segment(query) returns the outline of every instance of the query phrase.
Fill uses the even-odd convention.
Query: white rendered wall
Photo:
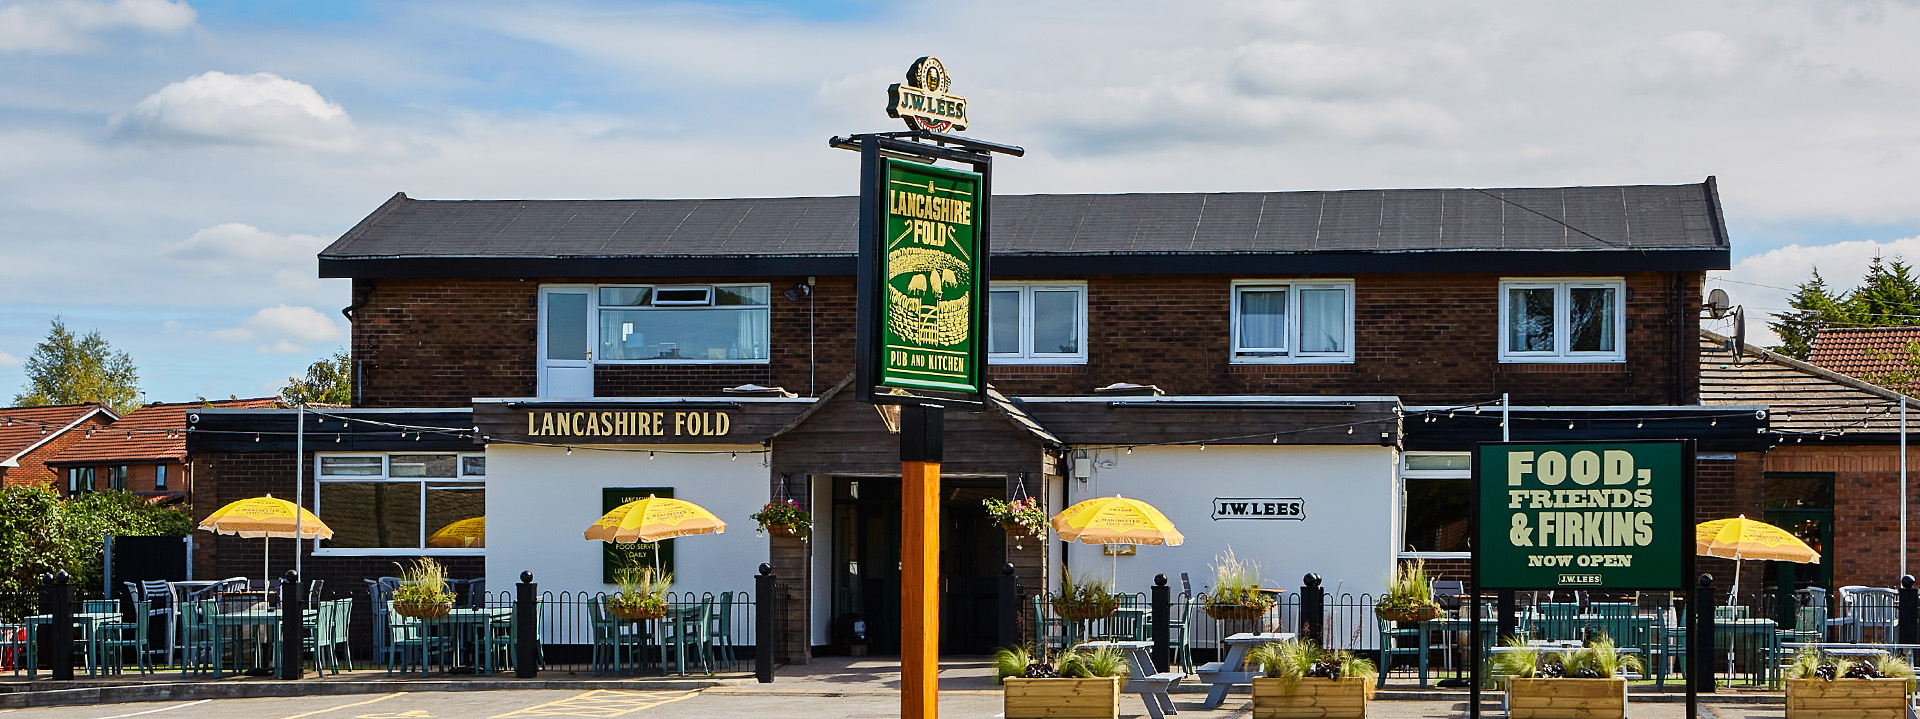
[[[1297,592],[1306,573],[1320,573],[1328,593],[1380,594],[1394,563],[1401,536],[1397,456],[1391,447],[1358,446],[1182,446],[1093,451],[1093,474],[1087,482],[1066,479],[1068,504],[1099,496],[1119,495],[1144,500],[1164,512],[1186,538],[1180,547],[1140,546],[1134,556],[1106,557],[1099,545],[1072,544],[1067,552],[1072,573],[1104,579],[1117,577],[1117,591],[1148,592],[1155,574],[1165,573],[1176,596],[1180,591],[1179,572],[1189,573],[1196,594],[1212,583],[1211,562],[1230,546],[1240,559],[1258,561],[1270,586]],[[1214,497],[1302,497],[1305,520],[1257,519],[1211,519]]]
[[[604,452],[576,448],[570,456],[561,448],[493,444],[487,446],[487,573],[491,590],[509,590],[522,571],[533,571],[542,592],[611,592],[617,588],[602,583],[602,542],[583,539],[584,530],[602,515],[603,487],[674,487],[674,497],[700,504],[729,525],[724,534],[691,536],[675,539],[675,590],[701,592],[752,591],[758,565],[769,560],[768,540],[755,534],[755,523],[747,518],[768,501],[769,469],[761,465],[760,446],[699,446],[680,449],[740,450],[738,460],[723,454],[684,455],[660,453],[650,460],[645,452]]]
[[[812,485],[811,507],[815,521],[809,538],[812,564],[811,641],[814,645],[824,645],[832,642],[831,624],[832,618],[832,572],[833,522],[830,514],[833,504],[833,481],[829,475],[818,475]]]

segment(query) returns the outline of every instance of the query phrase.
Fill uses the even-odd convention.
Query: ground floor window
[[[1405,494],[1403,501],[1403,551],[1424,553],[1441,552],[1468,552],[1468,518],[1471,512],[1470,499],[1471,455],[1466,453],[1409,453],[1403,456],[1402,472]]]
[[[316,512],[334,531],[333,538],[320,542],[320,549],[373,554],[484,547],[484,523],[464,521],[482,518],[485,513],[485,456],[448,453],[394,453],[386,454],[324,454],[316,456]]]

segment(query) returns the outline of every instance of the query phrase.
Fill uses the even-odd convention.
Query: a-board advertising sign
[[[881,186],[876,190],[883,214],[881,247],[875,248],[879,291],[862,301],[879,302],[874,382],[878,386],[975,394],[984,390],[985,343],[983,317],[986,295],[980,232],[983,181],[979,173],[890,159],[882,159]]]
[[[1583,589],[1680,590],[1688,587],[1685,564],[1692,550],[1691,501],[1694,459],[1690,443],[1679,441],[1629,441],[1617,442],[1490,443],[1479,445],[1473,462],[1478,517],[1476,542],[1477,586],[1484,589]]]

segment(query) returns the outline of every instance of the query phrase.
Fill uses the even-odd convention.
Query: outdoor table
[[[1471,631],[1472,621],[1470,617],[1438,617],[1420,622],[1418,647],[1423,657],[1432,649],[1431,636],[1433,632]],[[1480,633],[1489,640],[1490,645],[1498,629],[1497,622],[1483,617],[1480,621]],[[1426,670],[1420,670],[1420,686],[1425,687],[1429,683]],[[1448,666],[1451,667],[1451,652],[1447,653]]]
[[[88,649],[86,655],[89,676],[95,675],[98,671],[98,662],[97,653],[94,649],[96,639],[95,634],[98,625],[106,622],[119,621],[122,616],[118,611],[109,613],[75,613],[73,617],[74,625],[79,632],[79,638],[87,643]],[[23,621],[28,631],[26,661],[27,673],[29,677],[36,676],[37,666],[37,633],[40,626],[52,624],[53,619],[51,614],[26,616]]]
[[[1844,642],[1787,642],[1780,645],[1786,651],[1796,651],[1805,647],[1813,647],[1826,654],[1857,657],[1878,656],[1897,651],[1910,657],[1920,650],[1920,644],[1875,644]]]
[[[1750,665],[1759,670],[1753,673],[1756,678],[1755,684],[1763,683],[1772,684],[1774,676],[1774,659],[1781,645],[1776,631],[1777,625],[1774,620],[1761,618],[1731,620],[1716,620],[1714,624],[1716,648],[1724,638],[1729,658],[1728,673],[1732,675],[1734,668],[1731,659],[1742,638],[1754,639],[1752,654],[1756,655]]]
[[[1092,648],[1114,647],[1123,651],[1128,660],[1130,672],[1121,692],[1139,694],[1152,719],[1164,719],[1165,714],[1178,714],[1168,692],[1186,675],[1178,672],[1157,672],[1151,658],[1152,641],[1093,641],[1081,645]]]
[[[448,667],[464,666],[460,663],[461,647],[470,639],[476,655],[484,663],[477,663],[475,667],[492,672],[492,652],[481,648],[485,643],[485,632],[497,621],[511,618],[512,608],[457,608],[449,611],[445,616],[433,618],[422,618],[423,633],[430,633],[433,628],[440,628],[453,638],[454,654]]]
[[[1203,681],[1211,685],[1206,699],[1202,704],[1202,708],[1215,709],[1221,704],[1232,687],[1237,684],[1250,684],[1256,672],[1247,671],[1246,664],[1247,654],[1253,646],[1290,640],[1296,637],[1295,633],[1238,633],[1221,640],[1230,647],[1223,661],[1210,662],[1199,667],[1196,671]]]
[[[217,612],[207,616],[207,621],[215,637],[215,645],[212,658],[214,677],[223,677],[224,667],[223,654],[220,649],[223,642],[221,635],[223,629],[240,628],[243,635],[250,634],[261,638],[260,645],[255,648],[257,657],[259,647],[274,643],[280,635],[279,628],[283,616],[277,611],[270,611],[261,606],[251,609]],[[303,610],[303,620],[317,616],[316,610]],[[267,666],[257,658],[255,669]],[[236,670],[240,658],[236,652]]]

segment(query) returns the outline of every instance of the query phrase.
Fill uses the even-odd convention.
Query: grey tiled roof
[[[992,211],[994,255],[1365,253],[1509,251],[1724,250],[1728,247],[1712,178],[1697,184],[1505,189],[1411,189],[1252,193],[1068,194],[996,196]],[[845,256],[856,253],[856,198],[840,197],[656,200],[416,200],[399,193],[321,253],[322,260],[441,257],[506,258]]]
[[[1725,337],[1703,329],[1700,333],[1700,402],[1705,405],[1769,406],[1768,428],[1782,435],[1898,435],[1900,393],[1751,345],[1744,345],[1739,355],[1729,351],[1733,343]]]

